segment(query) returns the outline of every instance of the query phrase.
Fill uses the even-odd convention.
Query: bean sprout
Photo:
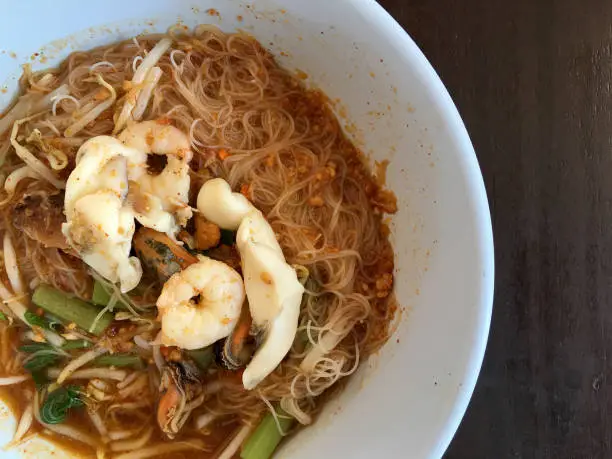
[[[55,96],[52,98],[53,102],[52,107],[52,113],[55,117],[56,116],[57,104],[60,102],[64,100],[68,100],[72,101],[75,105],[77,109],[80,108],[80,104],[78,100],[74,96],[68,95],[58,95],[60,96]]]

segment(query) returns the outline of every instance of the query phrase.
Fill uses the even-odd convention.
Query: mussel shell
[[[200,372],[196,365],[186,360],[178,362],[170,361],[165,364],[167,364],[166,371],[163,372],[162,377],[162,387],[168,383],[164,384],[164,378],[170,377],[179,390],[184,393],[197,392],[201,388],[202,382],[201,384]]]
[[[254,340],[250,339],[241,345],[239,349],[232,349],[232,341],[231,337],[216,342],[214,345],[215,360],[217,364],[223,368],[234,371],[246,366],[249,361],[250,361],[255,350],[255,345]]]

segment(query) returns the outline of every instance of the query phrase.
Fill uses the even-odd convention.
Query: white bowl
[[[399,211],[392,222],[397,271],[396,294],[403,308],[400,326],[379,355],[365,363],[340,397],[327,406],[314,426],[303,431],[283,447],[278,457],[302,458],[319,457],[370,458],[374,456],[425,458],[442,456],[459,424],[474,387],[484,353],[490,321],[493,289],[493,242],[486,195],[476,158],[462,121],[445,88],[421,52],[398,24],[373,0],[256,1],[254,5],[239,1],[137,0],[65,0],[60,3],[32,0],[4,7],[0,21],[0,81],[6,80],[6,94],[0,93],[0,106],[8,103],[15,91],[21,63],[33,62],[38,69],[54,65],[74,50],[86,49],[142,33],[164,31],[172,24],[218,23],[227,32],[239,27],[255,35],[287,68],[299,68],[309,75],[308,83],[322,88],[332,100],[339,99],[336,109],[351,136],[372,161],[389,159],[387,183],[399,199]],[[26,447],[26,457],[46,457],[45,448]],[[10,438],[11,416],[4,416],[5,425],[0,440]],[[16,453],[0,453],[0,457],[19,457]],[[211,15],[208,8],[217,9],[219,16]]]

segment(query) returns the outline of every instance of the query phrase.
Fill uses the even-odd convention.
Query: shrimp
[[[62,225],[62,232],[69,244],[79,255],[83,261],[111,282],[121,281],[121,291],[126,292],[134,288],[140,280],[142,273],[140,262],[136,257],[130,257],[132,235],[135,230],[134,211],[125,203],[128,189],[128,168],[136,166],[145,159],[135,150],[127,148],[117,140],[108,136],[99,136],[89,140],[82,145],[77,154],[77,165],[70,175],[66,184],[64,203],[67,222]]]
[[[136,149],[146,155],[151,154],[166,156],[167,163],[161,172],[157,175],[151,174],[147,169],[146,164],[129,171],[130,180],[138,184],[138,193],[141,205],[135,205],[136,219],[144,226],[166,234],[175,240],[175,236],[180,226],[184,226],[193,214],[188,204],[188,196],[190,184],[189,165],[193,155],[188,136],[175,127],[154,121],[146,121],[128,126],[120,135],[119,139],[125,146]]]
[[[271,227],[261,212],[257,209],[241,194],[232,192],[229,184],[222,179],[218,178],[205,182],[199,192],[197,200],[198,211],[206,218],[224,229],[237,230],[236,244],[241,257],[245,288],[253,323],[259,330],[263,331],[263,342],[247,365],[242,377],[243,385],[247,390],[252,389],[274,370],[289,351],[296,335],[301,302],[304,290],[302,284],[298,281],[296,272],[286,261],[281,248]]]
[[[244,285],[241,277],[234,269],[223,263],[200,255],[198,262],[175,274],[165,283],[157,302],[157,306],[161,321],[161,344],[191,350],[208,346],[230,334],[238,321],[245,297]]]

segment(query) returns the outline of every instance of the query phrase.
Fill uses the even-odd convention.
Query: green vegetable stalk
[[[124,353],[122,354],[111,354],[103,355],[99,357],[92,361],[91,365],[95,367],[102,366],[129,367],[137,369],[144,369],[144,364],[141,358],[137,355],[133,354]]]
[[[74,322],[77,326],[98,336],[102,334],[106,328],[110,325],[114,317],[111,313],[104,313],[92,328],[96,318],[101,310],[96,306],[69,295],[48,285],[42,284],[36,288],[32,298],[33,303],[66,323]]]
[[[107,306],[110,300],[111,295],[100,282],[96,280],[94,283],[94,286],[92,296],[92,302],[99,306]]]
[[[67,351],[72,350],[76,350],[88,348],[92,346],[92,343],[88,341],[84,340],[75,340],[73,341],[67,341],[63,346],[62,344],[62,349]]]
[[[270,412],[262,420],[256,429],[244,444],[240,457],[243,459],[267,459],[271,457],[274,451],[282,439],[282,435],[279,431],[273,416]],[[286,412],[279,407],[275,407],[279,423],[284,433],[293,425],[295,419],[288,416]]]

